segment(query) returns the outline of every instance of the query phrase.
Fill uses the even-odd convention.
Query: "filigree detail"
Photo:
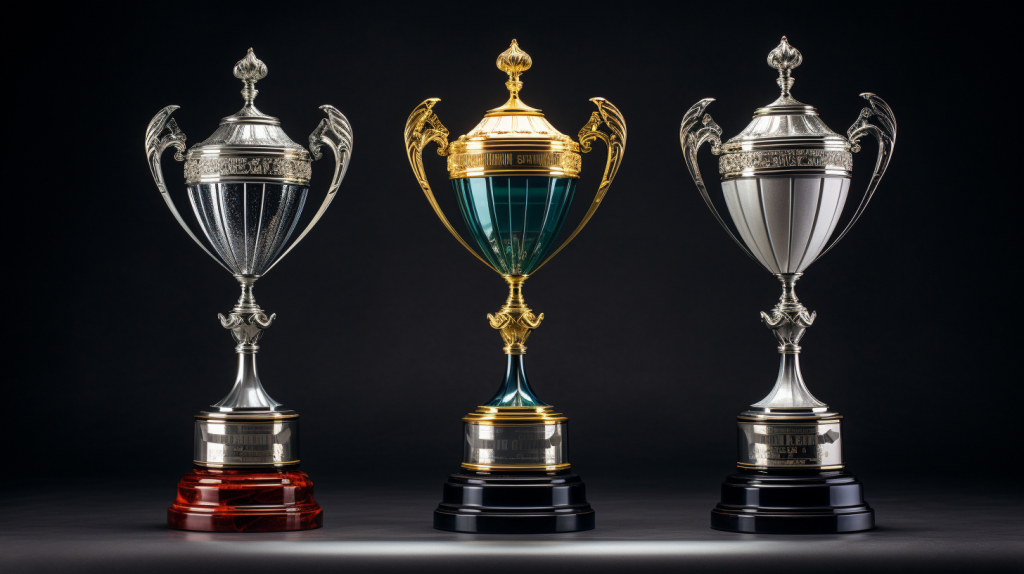
[[[526,347],[525,342],[533,329],[538,328],[544,318],[544,314],[534,315],[528,307],[515,310],[503,310],[496,313],[487,315],[491,327],[498,330],[505,344],[504,350],[506,354],[525,354]]]
[[[233,339],[237,342],[236,352],[247,353],[255,353],[258,349],[258,342],[262,335],[264,329],[269,328],[276,318],[276,314],[272,314],[268,317],[262,310],[242,311],[235,309],[228,316],[217,314],[222,327],[231,331]]]
[[[797,354],[801,350],[799,343],[804,334],[806,329],[812,325],[816,317],[816,312],[809,312],[796,296],[795,284],[802,274],[782,274],[776,275],[783,285],[783,292],[778,303],[772,309],[770,314],[763,312],[759,313],[764,323],[773,333],[779,344],[779,352],[785,354]]]
[[[531,68],[532,64],[532,58],[524,51],[519,48],[517,41],[513,39],[508,49],[500,54],[497,59],[496,64],[499,69],[508,74],[509,78],[506,84],[512,98],[516,99],[523,85],[520,79],[521,74]]]
[[[302,159],[251,157],[207,158],[201,157],[197,159],[189,159],[185,164],[185,176],[187,184],[200,183],[202,177],[217,176],[250,175],[264,175],[299,180],[303,183],[307,182],[311,177],[311,160]]]
[[[621,164],[627,139],[627,130],[625,120],[618,108],[604,98],[597,97],[589,99],[599,109],[593,113],[578,134],[580,152],[587,153],[592,149],[591,143],[600,138],[606,145],[608,153],[604,172],[594,198],[579,224],[563,243],[548,256],[533,272],[535,273],[570,243],[591,219],[606,195],[614,179]],[[606,127],[607,132],[601,130],[602,125]]]
[[[415,107],[407,120],[404,132],[407,156],[418,183],[435,213],[450,233],[458,240],[460,244],[479,260],[493,270],[498,271],[471,248],[450,223],[437,202],[426,176],[421,153],[428,142],[433,141],[438,145],[437,154],[445,157],[449,152],[448,131],[431,109],[441,99],[437,98],[430,98]]]
[[[254,86],[256,82],[266,77],[268,70],[264,62],[255,57],[253,49],[249,48],[245,57],[236,63],[233,69],[233,75],[244,82],[244,87],[241,93],[247,104],[251,104],[258,93]]]
[[[848,171],[852,169],[852,153],[844,151],[817,149],[798,149],[790,150],[750,151],[730,153],[722,155],[719,160],[719,173],[723,175],[731,174],[750,169],[804,167],[823,167],[840,169]]]

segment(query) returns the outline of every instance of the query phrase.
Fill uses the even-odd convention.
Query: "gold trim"
[[[793,469],[831,470],[838,470],[844,468],[846,464],[834,465],[772,465],[768,466],[760,465],[755,465],[737,462],[737,467],[741,469],[750,470],[770,470]]]
[[[531,471],[535,470],[548,471],[552,471],[565,470],[570,468],[570,463],[562,463],[550,465],[525,466],[511,465],[492,465],[469,463],[462,463],[461,465],[464,469],[476,471]]]
[[[266,421],[270,422],[300,418],[298,414],[276,415],[278,416],[264,414],[258,415],[249,415],[229,413],[224,413],[224,416],[208,415],[199,414],[194,417],[199,420],[206,420],[222,422],[229,422],[233,420],[252,422],[250,421]]]
[[[568,418],[560,413],[555,413],[552,406],[536,407],[496,407],[481,406],[461,419],[468,424],[489,425],[505,425],[536,424],[553,425],[567,423]]]
[[[748,422],[755,422],[765,424],[781,424],[792,425],[794,421],[803,422],[808,424],[841,423],[842,415],[830,415],[829,417],[820,419],[812,417],[782,417],[760,418],[737,416],[737,421]]]
[[[194,465],[215,468],[240,467],[246,466],[251,467],[255,466],[270,467],[276,467],[291,466],[299,464],[300,460],[277,463],[213,463],[193,460]]]
[[[505,354],[516,355],[525,354],[527,348],[525,342],[532,330],[538,328],[544,318],[544,313],[536,316],[526,304],[522,292],[522,285],[530,275],[517,275],[515,276],[503,276],[509,286],[510,294],[505,303],[497,313],[486,315],[491,327],[499,330],[505,345],[503,349]]]

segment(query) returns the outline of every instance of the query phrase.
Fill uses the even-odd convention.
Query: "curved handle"
[[[407,121],[404,132],[405,144],[408,158],[415,176],[429,203],[446,228],[457,240],[464,247],[483,263],[496,272],[500,272],[471,248],[453,227],[442,211],[432,191],[424,171],[422,157],[423,148],[431,141],[437,142],[438,147],[437,154],[445,157],[448,153],[448,131],[438,119],[432,108],[441,99],[437,98],[429,98],[414,108]]]
[[[610,102],[603,98],[598,97],[589,99],[598,107],[598,112],[593,112],[590,119],[578,134],[581,153],[591,152],[591,143],[598,139],[604,141],[608,149],[606,164],[602,179],[591,205],[581,221],[569,237],[534,270],[534,274],[571,242],[584,227],[595,213],[610,187],[620,166],[625,147],[627,135],[626,123],[620,111]],[[597,129],[604,123],[611,133],[606,133]]]
[[[862,109],[858,118],[846,133],[851,145],[851,151],[855,153],[861,150],[858,140],[866,134],[874,136],[878,143],[878,153],[873,175],[858,207],[849,223],[830,245],[819,254],[815,261],[834,247],[849,231],[865,210],[889,164],[895,141],[896,131],[895,119],[891,108],[879,97],[872,93],[863,93],[859,95],[870,103],[870,107],[866,107]],[[877,117],[879,125],[875,125],[868,122],[870,117]]]
[[[168,192],[162,172],[161,157],[167,148],[173,146],[176,150],[174,157],[178,161],[184,161],[185,144],[186,136],[178,127],[171,115],[180,107],[172,105],[162,109],[153,117],[147,128],[145,138],[145,147],[151,174],[164,200],[172,214],[189,236],[212,258],[225,269],[232,272],[224,263],[205,246],[191,230],[181,216]]]
[[[325,111],[328,117],[323,119],[309,137],[309,148],[314,161],[321,159],[322,154],[320,150],[322,145],[327,145],[333,152],[335,159],[335,169],[331,184],[326,196],[317,213],[299,236],[261,275],[265,275],[299,243],[317,223],[332,201],[344,177],[351,159],[353,144],[353,131],[349,122],[345,116],[333,106],[323,105],[319,108]]]
[[[721,153],[721,138],[722,130],[714,121],[709,114],[703,114],[706,107],[715,100],[707,97],[691,107],[686,113],[681,123],[679,136],[686,164],[692,178],[705,202],[717,221],[730,237],[748,257],[762,265],[741,240],[737,238],[729,228],[715,207],[709,195],[699,170],[697,154],[700,147],[706,142],[711,141],[712,151],[716,156]],[[703,127],[695,129],[700,118]]]

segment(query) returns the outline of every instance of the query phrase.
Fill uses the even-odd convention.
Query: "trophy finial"
[[[244,87],[241,93],[245,99],[247,105],[251,105],[258,92],[255,88],[255,83],[259,80],[263,79],[267,74],[267,66],[255,56],[252,48],[249,48],[246,56],[235,64],[233,71],[233,75],[244,82]]]
[[[521,74],[531,68],[532,64],[532,58],[524,51],[520,49],[517,41],[513,39],[508,49],[500,54],[497,60],[496,64],[499,69],[508,74],[510,80],[505,84],[509,91],[513,100],[518,99],[518,94],[524,84],[519,79]]]
[[[790,89],[795,81],[790,74],[792,70],[802,64],[802,55],[797,49],[789,44],[786,36],[782,36],[781,42],[768,56],[767,61],[770,66],[779,70],[779,77],[776,82],[782,90],[782,95],[786,97],[790,96]]]

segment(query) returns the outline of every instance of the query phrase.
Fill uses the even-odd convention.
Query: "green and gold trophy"
[[[586,500],[584,484],[571,470],[568,455],[568,419],[536,396],[528,381],[524,365],[525,341],[543,319],[528,307],[521,292],[525,281],[570,242],[593,216],[611,185],[621,161],[626,141],[626,125],[618,109],[602,98],[592,98],[597,107],[575,141],[554,128],[539,110],[526,105],[520,98],[521,74],[530,68],[533,60],[513,40],[511,46],[497,58],[497,67],[508,74],[509,99],[502,106],[488,111],[481,122],[467,134],[449,143],[448,132],[432,109],[439,99],[430,98],[413,109],[405,128],[406,149],[412,169],[429,203],[450,233],[482,262],[501,275],[509,286],[509,297],[497,313],[487,315],[491,327],[500,331],[507,357],[505,375],[495,396],[464,418],[464,458],[459,473],[451,475],[444,488],[443,499],[433,516],[435,529],[483,533],[541,533],[594,529],[594,512]],[[581,153],[587,153],[596,139],[604,140],[608,150],[604,173],[594,199],[580,223],[562,244],[552,250],[569,210],[581,168]],[[439,156],[446,156],[449,175],[464,222],[483,255],[477,253],[457,232],[441,210],[424,173],[422,155],[425,145],[435,141]]]

